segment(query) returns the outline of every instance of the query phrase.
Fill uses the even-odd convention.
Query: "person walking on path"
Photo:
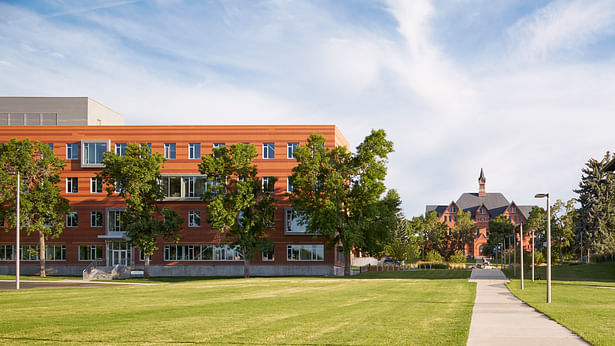
[[[500,269],[473,269],[470,280],[477,283],[476,297],[472,317],[467,345],[471,346],[478,345],[555,345],[559,346],[576,345],[589,345],[585,341],[567,329],[526,304],[514,296],[504,284],[509,281]]]

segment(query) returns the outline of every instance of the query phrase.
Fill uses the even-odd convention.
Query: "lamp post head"
[[[538,193],[540,194],[536,194],[535,197],[536,198],[540,198],[549,197],[549,193]]]

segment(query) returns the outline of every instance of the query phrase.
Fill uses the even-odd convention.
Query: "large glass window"
[[[161,186],[163,193],[166,198],[197,198],[203,196],[206,188],[206,180],[204,176],[163,176],[161,179]]]
[[[46,257],[45,255],[47,261],[66,261],[66,245],[46,245]],[[20,256],[22,261],[39,261],[39,256],[40,254],[38,245],[21,245],[20,248]]]
[[[306,231],[306,225],[301,223],[301,218],[297,217],[294,217],[292,208],[286,208],[285,211],[285,231],[289,233],[305,233]]]
[[[12,245],[2,244],[4,245],[0,245],[0,261],[8,261],[15,260],[15,247],[16,246]]]
[[[176,159],[176,143],[164,143],[164,157],[168,159]]]
[[[79,159],[79,144],[77,143],[67,143],[66,146],[66,159],[69,160],[74,160]]]
[[[221,245],[197,244],[195,245],[165,245],[164,250],[164,260],[167,261],[239,261],[244,259],[238,246]]]
[[[88,165],[102,165],[103,158],[103,154],[108,150],[108,142],[83,142],[83,164]]]
[[[295,159],[295,153],[297,150],[299,143],[287,143],[287,158],[290,159]]]
[[[79,261],[99,261],[103,259],[103,245],[79,245]]]
[[[205,177],[201,176],[192,176],[188,177],[183,177],[184,187],[184,197],[200,197],[204,194],[206,186],[206,181]]]
[[[274,159],[275,157],[275,147],[274,143],[263,143],[263,159]]]
[[[188,147],[189,155],[188,159],[200,159],[201,157],[201,144],[199,143],[189,143],[189,149]]]
[[[324,245],[287,245],[287,261],[324,261]]]

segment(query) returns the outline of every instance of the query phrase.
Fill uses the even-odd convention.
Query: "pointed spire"
[[[479,185],[479,189],[478,196],[481,197],[486,196],[485,186],[486,182],[486,178],[484,174],[484,171],[481,167],[481,171],[478,179]]]

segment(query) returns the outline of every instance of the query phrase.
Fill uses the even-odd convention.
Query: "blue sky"
[[[175,0],[143,1],[14,1],[0,3],[0,96],[88,96],[125,115],[128,124],[337,124],[354,148],[372,128],[384,128],[396,147],[390,158],[387,185],[400,191],[407,216],[423,214],[425,204],[447,204],[464,192],[476,192],[480,167],[485,168],[488,192],[501,192],[519,204],[544,203],[532,197],[536,192],[550,192],[554,199],[570,199],[580,178],[580,170],[590,157],[601,158],[607,150],[613,150],[615,121],[615,1],[493,1],[489,0],[411,1],[187,1]]]

